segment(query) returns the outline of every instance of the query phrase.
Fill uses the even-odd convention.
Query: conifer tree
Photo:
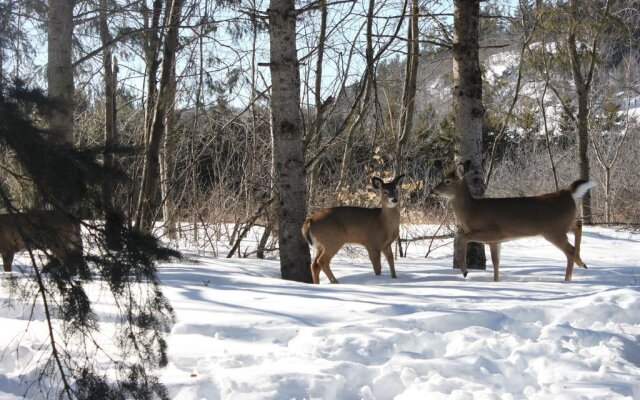
[[[18,164],[27,174],[20,179],[30,179],[49,206],[81,224],[84,232],[85,250],[76,257],[61,262],[50,255],[47,248],[40,248],[34,243],[29,247],[33,268],[24,275],[16,272],[4,275],[12,298],[41,305],[49,333],[47,345],[49,356],[38,363],[41,370],[39,385],[30,386],[25,393],[26,398],[55,393],[55,397],[73,399],[134,399],[168,398],[167,391],[155,375],[155,369],[167,365],[167,344],[165,338],[174,320],[173,310],[161,290],[155,267],[156,262],[180,255],[176,252],[162,246],[156,238],[133,229],[121,213],[117,215],[117,236],[111,236],[110,241],[117,239],[117,244],[107,246],[104,225],[93,220],[93,216],[103,216],[101,185],[106,176],[113,180],[126,178],[122,172],[106,168],[96,161],[103,148],[76,149],[58,141],[58,132],[35,127],[31,117],[39,118],[51,112],[52,105],[43,93],[17,85],[4,88],[0,95],[0,146],[11,150]],[[112,343],[103,343],[96,339],[100,326],[100,317],[95,309],[91,290],[102,289],[101,301],[107,292],[115,306],[114,311],[117,330]],[[0,187],[0,203],[9,212],[16,212],[11,193],[6,187]],[[42,250],[49,258],[47,273],[33,255],[32,250]],[[107,376],[106,368],[116,371],[113,376]]]

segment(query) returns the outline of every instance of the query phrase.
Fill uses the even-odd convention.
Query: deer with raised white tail
[[[449,174],[432,190],[436,195],[450,199],[455,216],[462,231],[460,243],[461,249],[461,267],[463,275],[467,276],[466,256],[467,242],[476,242],[488,244],[490,248],[495,282],[499,280],[500,242],[531,236],[541,236],[562,251],[567,259],[565,281],[571,281],[574,263],[582,267],[587,268],[580,256],[580,244],[582,233],[582,222],[578,220],[577,201],[595,184],[585,180],[576,180],[567,188],[555,192],[529,197],[499,198],[486,198],[476,199],[471,196],[465,176],[468,171],[470,163],[458,164],[455,172]],[[571,230],[575,236],[575,247],[568,242],[567,234]]]
[[[310,245],[316,249],[316,255],[311,265],[311,270],[314,284],[318,284],[321,269],[332,283],[338,283],[330,268],[330,261],[344,244],[359,244],[365,247],[373,266],[374,274],[381,275],[381,255],[383,253],[389,265],[392,279],[396,277],[393,254],[391,246],[399,235],[400,212],[398,205],[398,189],[405,175],[399,175],[392,181],[388,183],[377,177],[372,178],[372,186],[379,191],[382,208],[374,208],[352,207],[347,206],[322,209],[311,215],[304,223],[302,227],[302,234]]]

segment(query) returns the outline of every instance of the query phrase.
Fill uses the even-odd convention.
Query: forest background
[[[140,151],[114,157],[132,180],[115,188],[116,206],[140,223],[141,197],[147,197],[148,220],[164,223],[164,233],[174,239],[176,228],[206,249],[217,240],[235,241],[247,225],[259,224],[267,227],[259,253],[276,250],[276,217],[269,201],[274,190],[274,163],[269,118],[270,80],[267,26],[267,3],[200,1],[182,4],[175,35],[171,36],[169,19],[173,2],[80,2],[73,9],[73,143],[77,147],[108,145],[134,148]],[[452,107],[452,4],[437,1],[319,2],[297,5],[297,42],[301,82],[300,105],[309,209],[341,204],[375,205],[375,195],[368,190],[370,175],[407,174],[403,218],[408,222],[439,222],[444,211],[427,195],[444,171],[452,166],[457,138]],[[633,1],[583,2],[578,15],[572,15],[570,2],[539,2],[529,3],[482,2],[479,34],[484,108],[482,143],[487,196],[528,195],[562,188],[580,175],[576,158],[579,98],[572,68],[577,62],[588,79],[589,171],[599,187],[593,191],[593,222],[638,224],[639,187],[635,181],[638,159],[639,44],[638,3]],[[46,86],[44,45],[47,37],[47,5],[32,1],[8,1],[2,7],[1,73],[5,80],[19,79],[32,86]],[[153,112],[164,57],[162,43],[175,40],[175,72],[167,74],[166,119],[157,138],[153,138]],[[2,178],[18,208],[37,208],[37,197],[19,174],[4,173]],[[152,180],[160,190],[143,193],[145,152],[157,145],[160,166]],[[234,232],[216,228],[206,237],[198,237],[198,226],[234,223]],[[415,94],[407,101],[410,69],[416,69]],[[4,152],[4,171],[13,171],[11,153]],[[417,41],[410,37],[413,14],[417,16]],[[578,47],[573,61],[571,39]],[[105,120],[105,107],[110,107],[111,118]],[[415,44],[419,57],[410,57]]]

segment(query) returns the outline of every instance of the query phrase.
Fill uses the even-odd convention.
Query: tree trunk
[[[72,55],[73,9],[75,0],[50,0],[48,10],[48,53],[47,76],[49,97],[56,106],[52,111],[50,118],[50,128],[57,133],[59,143],[73,145],[73,105],[74,83],[73,78]]]
[[[252,124],[251,126],[254,136],[253,150],[255,155],[258,150],[257,144],[258,138],[258,111],[256,106],[256,102],[258,94],[257,89],[257,70],[258,64],[256,59],[258,43],[258,25],[254,23],[252,26],[252,44],[251,77],[251,120]],[[271,216],[275,214],[275,207],[271,204],[263,208],[266,221],[263,233],[257,246],[256,257],[260,259],[264,259],[266,246],[270,237],[273,232],[274,225],[274,220]],[[270,171],[269,190],[268,195],[272,196],[275,190],[275,182],[272,180],[275,175],[275,162],[273,151],[271,155]],[[319,58],[322,53],[319,49]]]
[[[265,254],[266,246],[268,242],[268,240],[271,234],[271,223],[272,222],[268,221],[266,226],[265,227],[258,244],[256,253],[256,257],[260,259],[264,259],[265,258]]]
[[[104,138],[105,148],[103,154],[103,164],[105,168],[113,169],[115,165],[112,149],[116,146],[117,140],[116,90],[117,86],[117,61],[112,54],[111,47],[105,47],[103,54],[103,63],[105,98],[105,127]],[[102,198],[105,214],[105,237],[107,247],[113,249],[117,248],[119,241],[119,221],[114,203],[114,194],[115,186],[110,176],[106,175],[102,183]],[[102,45],[106,46],[112,39],[108,26],[107,15],[107,4],[106,0],[100,0],[99,25],[100,34]]]
[[[611,219],[611,168],[606,166],[605,171],[605,206],[606,222],[610,224],[612,222]]]
[[[6,38],[10,36],[9,27],[9,21],[10,5],[5,3],[0,5],[0,87],[4,87],[4,49],[6,46]]]
[[[578,99],[578,108],[576,120],[577,148],[577,156],[579,165],[580,179],[590,180],[590,170],[588,154],[589,130],[589,116],[590,112],[589,97],[593,81],[595,68],[597,63],[600,35],[604,32],[610,12],[610,0],[597,4],[603,7],[603,14],[594,21],[589,21],[589,30],[593,29],[594,34],[592,43],[579,51],[577,45],[583,41],[576,38],[577,26],[586,18],[583,14],[583,2],[572,0],[569,3],[571,18],[570,32],[567,41],[573,79]],[[582,213],[584,223],[589,224],[593,223],[591,200],[591,195],[589,191],[582,197]]]
[[[175,207],[172,190],[173,184],[173,173],[172,175],[174,161],[175,125],[175,119],[176,79],[175,51],[174,53],[174,60],[171,65],[171,70],[169,76],[169,81],[167,87],[167,97],[168,101],[166,113],[166,118],[164,130],[164,137],[161,155],[161,185],[163,217],[165,233],[170,240],[177,240],[177,235],[175,213],[174,211]],[[178,36],[177,35],[170,35],[166,40],[173,40],[171,47],[177,50],[178,44]]]
[[[318,43],[318,53],[316,65],[315,88],[315,100],[316,116],[313,133],[313,137],[317,137],[320,133],[323,125],[325,106],[323,106],[321,95],[322,89],[322,78],[323,64],[325,49],[327,22],[327,17],[328,13],[326,0],[320,0],[320,14],[321,12],[320,29]]]
[[[580,179],[590,180],[590,171],[588,153],[588,119],[589,115],[588,96],[588,91],[584,90],[578,90],[577,134],[577,156],[579,164]],[[586,224],[592,224],[591,196],[589,190],[582,198],[582,204],[583,222]]]
[[[559,186],[557,174],[557,169],[556,164],[554,160],[551,147],[550,132],[548,125],[548,121],[546,113],[545,97],[548,86],[548,75],[546,80],[544,88],[541,97],[540,104],[540,108],[542,115],[543,119],[543,123],[545,135],[546,147],[552,173],[554,179],[555,189],[557,191],[559,190]]]
[[[193,232],[192,238],[194,245],[197,246],[199,239],[199,230],[198,226],[200,217],[198,197],[198,158],[196,144],[197,142],[196,137],[199,130],[200,112],[203,107],[202,102],[202,90],[204,83],[204,51],[203,38],[205,34],[205,26],[202,24],[198,42],[198,60],[199,64],[197,85],[195,97],[195,107],[194,122],[191,134],[190,153],[191,151],[191,190],[192,198],[191,205],[193,214],[192,218]],[[208,20],[208,9],[205,3],[205,12],[204,19]]]
[[[568,36],[568,44],[573,77],[578,99],[578,107],[576,119],[577,151],[577,156],[579,169],[580,179],[590,180],[590,172],[588,154],[588,137],[589,99],[589,87],[582,74],[581,67],[581,57],[578,53],[577,48],[576,36],[573,33]],[[591,198],[589,190],[582,198],[582,211],[584,224],[592,224],[591,203]]]
[[[482,101],[482,78],[479,61],[479,0],[454,0],[454,8],[453,76],[454,80],[453,97],[455,117],[455,128],[459,139],[456,151],[456,162],[470,160],[471,162],[468,179],[472,196],[479,198],[484,197],[484,178],[482,148],[482,123],[484,112]],[[486,258],[483,244],[470,243],[467,254],[467,264],[469,268],[486,269]],[[460,266],[460,230],[458,228],[454,242],[454,266]]]
[[[145,155],[145,163],[143,169],[142,183],[139,196],[137,211],[137,228],[144,232],[151,232],[157,211],[155,205],[158,192],[160,169],[159,155],[165,126],[165,120],[169,106],[175,101],[170,95],[170,76],[176,57],[176,40],[182,8],[183,0],[173,0],[170,9],[167,9],[169,25],[164,43],[162,69],[157,101],[155,106],[149,140]]]
[[[147,10],[146,0],[142,2],[142,9],[145,32],[145,41],[144,45],[145,61],[145,76],[147,88],[147,99],[145,103],[145,115],[144,146],[148,145],[153,119],[153,114],[157,98],[157,75],[160,64],[159,56],[160,46],[160,19],[162,11],[162,0],[153,0],[153,10]],[[149,12],[151,15],[149,19]]]
[[[141,219],[143,215],[141,208],[142,204],[143,190],[150,190],[144,185],[145,175],[154,172],[149,170],[149,166],[147,160],[147,155],[153,122],[154,110],[156,105],[157,95],[157,75],[160,64],[159,57],[160,46],[161,42],[160,37],[160,21],[162,10],[162,0],[153,0],[152,5],[153,9],[149,11],[145,0],[141,4],[141,11],[145,32],[143,48],[145,60],[146,100],[144,106],[145,113],[144,118],[144,126],[142,144],[145,149],[145,154],[143,162],[143,166],[142,179],[138,195],[138,200],[135,211],[135,226],[141,227],[142,223]],[[156,199],[146,199],[147,207],[156,208]],[[157,169],[158,176],[153,181],[159,180],[159,166]],[[165,11],[168,16],[169,11],[168,9]]]
[[[319,34],[317,49],[317,54],[315,77],[315,100],[316,116],[314,121],[312,133],[307,136],[303,143],[303,149],[306,155],[309,144],[315,142],[317,148],[322,138],[322,128],[324,124],[325,116],[324,116],[326,109],[329,105],[329,101],[324,105],[321,97],[322,87],[323,64],[325,49],[328,11],[327,10],[327,4],[326,0],[320,0],[320,11],[321,17],[320,21]],[[315,193],[317,166],[313,165],[307,172],[309,196],[312,199]]]
[[[413,124],[415,105],[415,99],[417,91],[417,80],[419,57],[419,25],[419,0],[411,0],[410,22],[407,32],[407,58],[405,68],[405,76],[400,114],[400,118],[399,135],[397,139],[396,148],[395,175],[399,175],[405,172],[404,157],[404,149],[411,135]],[[396,241],[397,256],[401,257],[405,256],[400,235]]]
[[[413,123],[415,104],[415,100],[417,89],[417,79],[419,56],[419,29],[418,25],[419,5],[419,0],[412,0],[411,13],[411,18],[408,30],[407,39],[407,58],[405,72],[405,79],[403,91],[401,115],[400,116],[400,133],[397,144],[396,155],[396,168],[395,175],[403,174],[404,167],[403,162],[404,156],[403,151],[410,137],[411,132],[413,128]]]
[[[296,13],[294,0],[271,0],[269,10],[270,60],[270,69],[272,80],[271,109],[271,125],[273,150],[275,158],[276,186],[278,193],[279,243],[282,278],[311,284],[310,259],[309,247],[302,235],[300,230],[307,214],[305,172],[305,165],[301,127],[300,108],[300,81],[296,42]]]

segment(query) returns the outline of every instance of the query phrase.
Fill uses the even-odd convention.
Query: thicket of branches
[[[452,162],[455,141],[449,95],[451,30],[451,10],[437,2],[382,1],[299,4],[298,35],[302,93],[302,113],[310,208],[344,203],[368,204],[367,186],[371,173],[391,175],[399,168],[411,178],[406,204],[412,215],[433,215],[427,189]],[[594,190],[593,214],[596,222],[637,221],[637,214],[630,205],[637,197],[637,184],[626,181],[627,171],[638,169],[635,156],[638,130],[633,114],[624,113],[638,102],[638,15],[630,1],[600,3],[589,2],[574,16],[566,3],[522,1],[517,8],[506,8],[490,2],[482,5],[481,54],[485,77],[485,107],[484,148],[490,195],[530,194],[568,184],[579,172],[574,156],[577,143],[577,103],[567,36],[570,30],[578,44],[579,67],[586,74],[594,63],[589,102],[589,163],[599,189]],[[273,179],[269,117],[269,70],[260,64],[268,61],[265,4],[250,2],[217,3],[202,1],[185,4],[179,25],[173,124],[161,141],[162,189],[154,194],[153,220],[190,222],[177,228],[205,247],[211,239],[193,227],[224,222],[265,225],[270,233],[275,230],[273,208],[263,206],[272,197]],[[153,79],[148,69],[163,60],[159,44],[167,39],[170,4],[80,3],[76,4],[76,98],[76,143],[103,144],[105,94],[99,78],[104,71],[99,54],[107,48],[120,59],[115,98],[118,143],[144,148],[149,142],[150,111],[155,95],[142,87]],[[143,170],[144,152],[115,158],[133,180],[117,187],[118,206],[135,216]],[[7,76],[28,76],[36,64],[26,56],[35,45],[26,38],[2,45]],[[404,134],[408,68],[416,68],[417,81],[410,132]],[[12,22],[6,27],[19,33],[24,11],[35,7],[33,2],[11,2],[2,15]],[[95,39],[99,20],[107,27],[107,42]],[[411,38],[412,15],[417,17],[417,41]],[[406,57],[417,42],[420,56],[412,61]],[[158,25],[156,37],[144,27]],[[20,207],[31,206],[26,195]],[[16,198],[23,196],[16,186]]]

